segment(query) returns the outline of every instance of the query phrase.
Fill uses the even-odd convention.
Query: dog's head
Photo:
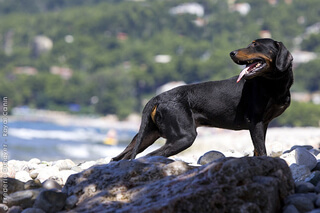
[[[258,76],[262,76],[270,79],[279,77],[279,74],[288,70],[291,66],[293,58],[290,53],[282,43],[283,42],[278,42],[271,39],[257,39],[251,43],[248,47],[236,50],[231,52],[230,55],[234,62],[240,65],[246,65],[246,68],[242,70],[237,81],[238,83],[242,78],[247,79],[251,79]]]

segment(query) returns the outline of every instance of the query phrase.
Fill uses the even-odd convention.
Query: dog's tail
[[[158,104],[154,99],[153,99],[149,101],[143,110],[142,115],[141,123],[140,127],[136,140],[135,145],[132,152],[131,159],[135,159],[136,155],[138,154],[138,150],[144,137],[145,137],[149,129],[147,128],[151,126],[152,126],[152,121],[155,125],[155,116]]]

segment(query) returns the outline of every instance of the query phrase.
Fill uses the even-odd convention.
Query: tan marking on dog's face
[[[272,62],[272,59],[261,53],[254,53],[250,52],[247,48],[244,49],[242,49],[238,50],[238,52],[236,58],[241,61],[245,61],[257,58],[261,58],[265,60],[269,68]]]

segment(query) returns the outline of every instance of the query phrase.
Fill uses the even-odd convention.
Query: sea
[[[70,159],[76,161],[83,161],[96,160],[103,158],[113,157],[122,152],[124,148],[128,145],[136,133],[136,130],[124,129],[117,129],[80,126],[61,125],[56,123],[49,122],[29,121],[10,121],[8,125],[8,136],[1,138],[2,147],[6,147],[6,149],[1,152],[2,158],[4,154],[8,155],[9,160],[22,160],[27,161],[33,158],[37,158],[43,161],[52,161],[62,159]],[[113,137],[116,137],[116,143],[112,144],[103,143],[111,130],[113,133]]]

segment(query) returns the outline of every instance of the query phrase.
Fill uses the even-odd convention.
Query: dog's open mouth
[[[237,80],[237,84],[245,75],[247,76],[255,74],[258,71],[265,67],[266,65],[265,61],[261,59],[251,59],[253,60],[243,61],[238,61],[238,64],[241,65],[246,65],[246,67],[241,71]]]

